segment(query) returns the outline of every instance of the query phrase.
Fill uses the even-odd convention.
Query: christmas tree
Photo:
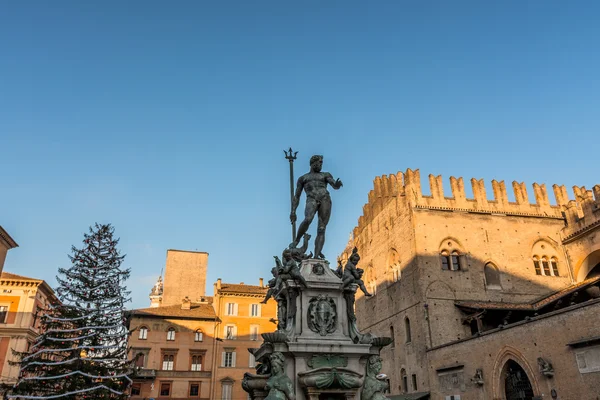
[[[40,320],[41,334],[26,353],[14,353],[19,358],[20,374],[17,383],[9,389],[6,398],[11,399],[128,399],[126,392],[131,383],[129,376],[133,370],[132,361],[127,359],[127,337],[129,333],[126,327],[124,304],[129,300],[124,281],[129,277],[130,269],[120,269],[124,258],[117,249],[118,239],[113,238],[114,229],[110,224],[104,225],[95,224],[88,234],[84,234],[83,248],[79,249],[73,247],[70,257],[72,265],[69,269],[59,268],[57,296],[62,303],[50,305]]]

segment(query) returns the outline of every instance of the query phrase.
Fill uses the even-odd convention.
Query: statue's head
[[[358,249],[355,247],[352,252],[351,256],[349,258],[350,262],[355,265],[359,262],[360,258],[359,254],[358,253]]]
[[[321,155],[313,155],[310,160],[310,166],[312,171],[316,172],[320,172],[322,168],[323,160],[323,156]]]
[[[282,252],[283,259],[290,260],[288,259],[292,258],[293,253],[291,249],[287,248]]]
[[[271,372],[272,370],[273,375],[276,375],[284,372],[285,359],[282,353],[278,352],[275,352],[270,355]]]
[[[382,366],[381,357],[377,355],[372,355],[368,358],[367,365],[367,372],[369,376],[376,376],[381,370]]]

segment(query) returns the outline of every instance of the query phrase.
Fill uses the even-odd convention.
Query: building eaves
[[[9,249],[15,248],[19,246],[18,245],[14,239],[6,232],[2,226],[0,226],[0,238],[1,238],[9,245]]]
[[[223,283],[220,289],[218,289],[219,294],[229,293],[242,294],[251,294],[262,295],[266,294],[268,288],[254,285],[236,284]]]
[[[217,318],[213,307],[211,304],[203,303],[192,303],[189,309],[182,309],[181,305],[165,306],[151,308],[137,309],[133,310],[130,312],[132,316],[144,317],[145,316],[149,317],[164,318],[187,319],[195,319],[216,320]]]
[[[528,303],[487,302],[483,301],[471,301],[467,300],[461,301],[455,301],[455,305],[461,308],[509,311],[537,311],[563,298],[588,287],[597,284],[600,280],[600,276],[591,278],[545,296]]]

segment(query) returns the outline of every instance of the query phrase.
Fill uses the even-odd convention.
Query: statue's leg
[[[322,249],[324,245],[325,241],[325,237],[326,227],[328,223],[330,217],[331,211],[331,200],[328,198],[322,200],[319,209],[317,235],[315,241],[315,251],[314,258],[325,258],[322,254]]]
[[[267,292],[266,296],[263,301],[261,301],[262,304],[266,304],[271,297],[272,297],[272,293],[273,289],[269,289]]]
[[[301,239],[307,231],[317,211],[318,207],[317,202],[313,199],[307,198],[305,210],[305,218],[299,226],[295,241],[292,243],[293,247],[297,247]]]
[[[358,283],[360,288],[366,296],[370,297],[373,295],[371,294],[370,294],[365,286],[363,281],[362,280],[358,280],[357,284]]]

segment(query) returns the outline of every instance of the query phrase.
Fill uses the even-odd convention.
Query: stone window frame
[[[412,343],[412,335],[410,318],[407,316],[406,315],[404,319],[405,333],[405,344],[409,344]]]
[[[223,338],[226,340],[236,340],[237,338],[237,326],[234,324],[230,324],[223,325]],[[232,329],[230,331],[229,327],[230,328]],[[229,332],[230,333],[232,334],[230,336]]]
[[[133,396],[137,396],[141,395],[142,387],[142,383],[138,382],[133,382],[131,388],[131,395]],[[135,388],[136,389],[139,391],[136,393],[134,393]]]
[[[202,354],[196,353],[191,353],[190,356],[190,371],[202,371],[203,360],[204,356]]]
[[[498,290],[502,290],[501,277],[501,273],[500,269],[495,262],[491,261],[486,261],[484,264],[484,280],[486,289]],[[494,282],[489,282],[492,280],[488,278],[488,274],[491,278],[494,273],[498,283]],[[489,274],[486,273],[486,270],[492,270],[493,272]]]
[[[222,363],[221,363],[223,368],[235,368],[237,363],[237,356],[235,348],[224,348],[222,354]],[[231,354],[231,356],[228,363],[228,358],[227,354]]]
[[[542,276],[559,277],[561,276],[558,269],[558,257],[554,256],[543,255],[541,256],[534,254],[532,258],[533,263],[535,272],[537,276]]]
[[[238,314],[238,304],[234,302],[227,302],[225,305],[225,315],[228,316],[237,316]]]
[[[147,326],[143,325],[139,327],[139,332],[138,339],[141,340],[147,340],[149,329]]]
[[[534,266],[534,271],[537,276],[562,277],[559,270],[559,255],[558,244],[552,238],[539,236],[531,245],[532,262]]]
[[[222,381],[221,382],[221,399],[224,400],[232,400],[233,388],[233,386],[234,382],[230,380],[224,380]],[[228,391],[226,392],[225,386],[226,387],[228,387]]]
[[[169,327],[166,332],[167,332],[166,340],[169,341],[175,341],[176,335],[177,330],[173,327]]]
[[[148,361],[149,357],[150,348],[138,348],[134,347],[130,350],[132,350],[132,354],[133,358],[137,357],[140,353],[142,355],[143,359],[142,365],[140,366],[137,365],[137,359],[135,366],[142,369],[147,368]]]
[[[200,397],[201,393],[202,383],[201,381],[191,381],[189,382],[188,391],[188,397]],[[193,395],[192,392],[192,386],[194,386],[197,385],[198,387],[197,394]]]
[[[456,238],[448,237],[441,241],[439,248],[440,262],[441,270],[454,272],[467,270],[466,265],[466,255],[467,253]]]
[[[162,371],[175,371],[177,364],[176,365],[178,349],[169,348],[161,349],[160,366]],[[172,363],[171,365],[167,364],[167,369],[165,369],[165,362]],[[166,356],[168,358],[165,360]]]
[[[249,316],[252,317],[261,317],[262,313],[261,306],[262,305],[258,303],[254,303],[249,305]],[[256,313],[255,311],[256,308]]]
[[[173,381],[169,380],[167,381],[160,381],[158,386],[159,390],[159,397],[171,397],[173,385]],[[168,392],[167,394],[163,394],[163,385],[166,385],[168,388]]]
[[[409,390],[408,385],[408,376],[405,368],[401,368],[400,374],[401,380],[401,392],[404,393],[408,393]]]
[[[391,273],[392,278],[390,283],[394,283],[399,281],[401,277],[401,270],[400,265],[401,263],[399,254],[397,250],[392,246],[388,252],[388,258],[387,263]]]
[[[9,314],[10,310],[10,303],[0,303],[0,324],[7,324]]]

